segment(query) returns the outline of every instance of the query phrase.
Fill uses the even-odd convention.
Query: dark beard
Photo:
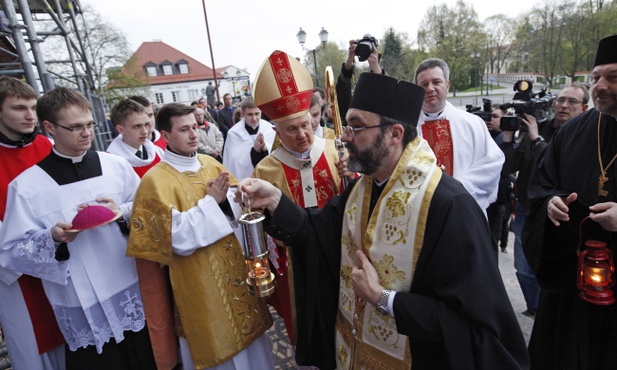
[[[353,144],[353,142],[347,142],[346,146],[349,152],[349,157],[347,165],[348,170],[352,172],[356,172],[368,175],[374,174],[382,165],[389,154],[388,148],[383,145],[385,136],[384,132],[380,132],[379,136],[375,140],[372,146],[366,150],[360,151]]]

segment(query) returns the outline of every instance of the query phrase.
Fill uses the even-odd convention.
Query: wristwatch
[[[538,136],[535,140],[531,141],[533,142],[531,143],[535,145],[540,142],[544,142],[545,141],[543,137],[542,136]]]
[[[378,300],[376,307],[376,311],[382,315],[387,316],[389,316],[388,306],[389,296],[391,291],[389,290],[384,289],[381,293]]]

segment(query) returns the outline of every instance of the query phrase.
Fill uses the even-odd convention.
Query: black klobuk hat
[[[594,67],[599,65],[617,63],[617,35],[613,35],[607,37],[600,40],[598,46],[595,60]]]
[[[372,73],[360,73],[352,98],[349,108],[354,108],[374,113],[386,117],[416,126],[420,115],[425,93],[424,89],[417,85],[406,81],[400,81],[394,78],[380,74]]]

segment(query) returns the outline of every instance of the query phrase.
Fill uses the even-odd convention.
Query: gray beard
[[[597,111],[604,114],[610,115],[614,117],[617,117],[617,95],[612,94],[610,95],[614,98],[613,99],[612,103],[600,104],[596,104],[596,99],[594,99],[594,106]]]

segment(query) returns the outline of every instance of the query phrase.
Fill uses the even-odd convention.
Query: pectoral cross
[[[599,187],[598,196],[605,197],[608,195],[608,191],[604,190],[604,184],[608,181],[608,177],[607,177],[603,174],[602,173],[599,177],[599,181],[598,183]]]

